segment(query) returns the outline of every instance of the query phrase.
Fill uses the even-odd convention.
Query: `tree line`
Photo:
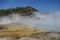
[[[17,14],[15,13],[20,14],[24,16],[27,16],[32,15],[32,12],[37,11],[39,11],[34,8],[30,6],[26,6],[28,7],[19,7],[6,9],[0,9],[0,16],[6,16],[13,13],[15,14]]]

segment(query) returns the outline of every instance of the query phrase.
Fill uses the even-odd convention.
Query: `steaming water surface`
[[[33,15],[29,16],[24,16],[26,17],[19,15],[21,14],[14,14],[3,17],[0,19],[0,24],[7,25],[5,24],[14,23],[18,23],[26,25],[33,28],[37,28],[42,29],[48,31],[60,32],[60,12],[56,12],[53,14],[54,13],[47,14],[43,14],[39,12],[33,12]]]

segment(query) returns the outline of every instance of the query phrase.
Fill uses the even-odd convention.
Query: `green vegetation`
[[[28,16],[32,14],[33,11],[39,11],[37,10],[36,9],[31,7],[32,6],[28,6],[26,7],[19,7],[6,9],[0,9],[0,16],[6,16],[13,13],[16,14],[16,13],[20,14],[24,16]]]

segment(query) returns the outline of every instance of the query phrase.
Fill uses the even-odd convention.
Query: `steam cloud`
[[[60,32],[60,12],[51,13],[47,14],[43,14],[39,12],[33,12],[33,15],[24,17],[24,16],[19,15],[21,14],[14,14],[3,17],[0,18],[0,24],[7,25],[5,24],[14,23],[18,23],[26,25],[30,27],[35,28],[43,29],[49,31]]]

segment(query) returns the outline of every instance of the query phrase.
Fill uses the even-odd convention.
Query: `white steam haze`
[[[43,14],[40,12],[33,12],[33,15],[30,16],[32,17],[26,16],[25,17],[20,15],[21,14],[14,14],[3,17],[0,18],[0,24],[7,25],[5,24],[14,23],[18,23],[26,25],[33,28],[37,28],[47,30],[47,31],[60,32],[60,12],[51,13],[47,14]]]

